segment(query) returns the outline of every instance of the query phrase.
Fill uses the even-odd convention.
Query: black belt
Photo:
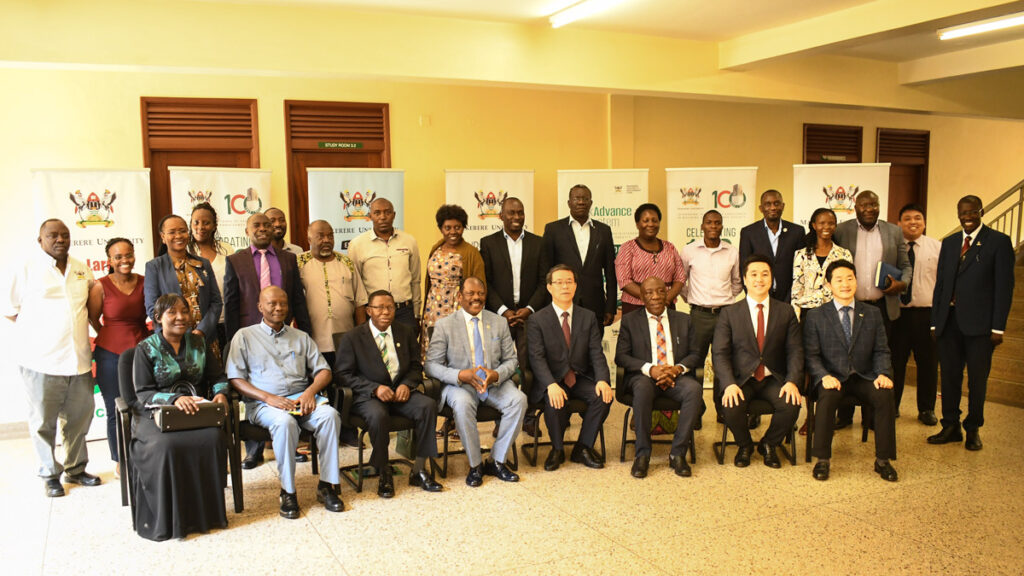
[[[403,302],[399,303],[395,303],[396,309],[401,309],[412,306],[412,300],[410,300]]]
[[[696,305],[691,304],[690,306],[691,310],[695,310],[716,315],[726,306],[708,307]]]

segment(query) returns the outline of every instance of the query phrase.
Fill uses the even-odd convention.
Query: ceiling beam
[[[736,70],[763,61],[871,37],[882,37],[897,30],[928,25],[942,20],[944,26],[1007,13],[1020,8],[1024,2],[1007,2],[1003,0],[878,0],[773,28],[762,30],[719,43],[719,68]],[[967,13],[971,15],[969,20],[962,18]]]
[[[918,84],[981,73],[1020,67],[1024,67],[1024,38],[1011,41],[972,48],[903,62],[898,65],[898,82],[904,85]]]

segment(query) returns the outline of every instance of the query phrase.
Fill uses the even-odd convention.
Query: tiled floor
[[[715,463],[710,447],[720,430],[709,413],[697,437],[698,459],[692,479],[676,478],[667,467],[667,446],[656,446],[650,476],[643,481],[630,478],[631,450],[624,464],[617,461],[623,408],[616,404],[607,422],[608,466],[597,472],[569,463],[553,474],[521,463],[522,482],[508,485],[488,476],[478,489],[465,487],[466,458],[454,457],[443,494],[426,494],[396,478],[397,496],[389,502],[377,498],[373,479],[359,495],[344,484],[345,513],[332,515],[316,504],[309,465],[299,465],[298,480],[302,518],[290,522],[277,516],[278,483],[273,462],[246,473],[246,511],[235,515],[228,492],[229,529],[163,543],[148,542],[132,533],[128,510],[119,506],[119,490],[106,456],[106,443],[93,443],[91,471],[102,475],[106,484],[97,488],[70,487],[64,499],[44,498],[41,482],[33,476],[34,458],[28,440],[0,442],[0,456],[8,473],[0,478],[0,562],[4,574],[361,574],[755,574],[1024,574],[1024,447],[1019,432],[1023,409],[989,404],[982,436],[986,447],[979,453],[966,452],[961,445],[928,446],[923,439],[933,431],[908,414],[898,421],[899,483],[885,483],[872,471],[873,444],[861,445],[858,430],[842,430],[836,438],[831,479],[823,484],[812,479],[811,466],[803,462],[777,470],[765,468],[756,455],[750,468],[740,469]],[[342,453],[344,464],[355,460],[354,449]]]

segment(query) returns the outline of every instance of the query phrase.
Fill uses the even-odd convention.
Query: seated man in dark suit
[[[721,391],[725,422],[733,434],[739,447],[734,463],[737,467],[748,467],[754,447],[748,427],[747,408],[749,401],[756,398],[770,402],[774,409],[770,426],[757,446],[766,466],[777,468],[781,467],[776,450],[793,426],[800,412],[801,398],[800,386],[804,381],[804,358],[800,326],[792,307],[786,303],[769,297],[772,281],[771,262],[765,255],[753,254],[743,264],[743,277],[747,295],[745,299],[722,309],[716,328],[712,348],[712,361]]]
[[[826,280],[833,294],[833,303],[809,310],[804,327],[804,341],[810,385],[816,387],[818,409],[815,415],[815,434],[812,453],[818,460],[813,470],[813,477],[823,481],[829,478],[831,449],[836,411],[842,398],[850,394],[873,408],[876,451],[875,471],[885,480],[895,482],[898,476],[888,460],[896,458],[895,427],[895,406],[891,373],[891,360],[882,315],[878,307],[855,300],[857,285],[855,266],[850,261],[840,260],[830,264],[826,271]]]
[[[387,450],[390,438],[388,423],[390,414],[414,420],[417,455],[410,478],[410,486],[419,486],[429,492],[440,492],[443,488],[424,468],[426,458],[437,457],[436,442],[433,432],[437,417],[437,403],[417,390],[422,384],[422,369],[416,333],[406,325],[394,323],[396,308],[393,296],[388,291],[378,290],[370,295],[366,307],[370,320],[346,333],[340,342],[334,370],[336,385],[352,387],[354,394],[354,411],[367,422],[373,450],[370,462],[379,471],[378,496],[389,499],[395,494]]]
[[[691,375],[698,362],[695,330],[691,329],[689,315],[666,308],[666,284],[659,278],[651,275],[641,285],[641,294],[645,308],[625,315],[622,319],[616,349],[615,362],[626,371],[624,381],[617,384],[632,388],[634,416],[636,423],[636,455],[631,474],[638,479],[647,475],[651,451],[651,422],[654,399],[659,396],[666,396],[679,405],[680,412],[669,455],[669,466],[681,477],[691,477],[691,470],[686,460],[686,450],[702,405],[702,385]]]
[[[577,279],[575,270],[565,265],[556,265],[548,273],[546,279],[547,288],[552,297],[552,303],[531,316],[527,323],[527,340],[531,368],[534,374],[534,388],[531,392],[532,403],[544,402],[544,418],[553,446],[544,466],[547,471],[556,470],[565,459],[563,444],[564,433],[569,421],[568,398],[579,398],[587,403],[580,434],[570,459],[591,468],[603,468],[603,459],[592,449],[598,433],[607,415],[613,398],[607,361],[603,353],[601,342],[603,328],[594,313],[573,303]]]

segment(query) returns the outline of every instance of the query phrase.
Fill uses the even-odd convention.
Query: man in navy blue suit
[[[978,430],[984,423],[983,414],[987,383],[994,348],[1002,343],[1012,299],[1015,258],[1012,243],[1007,235],[982,225],[983,205],[977,196],[969,195],[960,199],[957,206],[958,218],[964,231],[944,239],[940,251],[931,318],[931,331],[936,336],[940,360],[942,403],[942,431],[926,439],[931,445],[962,441],[960,403],[964,366],[968,373],[968,413],[963,422],[968,450],[980,450],[982,446]]]

